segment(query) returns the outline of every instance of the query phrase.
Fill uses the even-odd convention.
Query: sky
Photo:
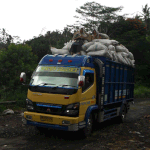
[[[67,25],[71,25],[75,23],[76,19],[72,16],[78,15],[75,10],[81,6],[83,6],[86,2],[90,2],[94,1],[101,4],[102,5],[110,7],[117,7],[122,6],[124,7],[120,14],[130,14],[130,17],[138,12],[138,14],[142,13],[142,6],[144,7],[147,3],[150,8],[150,0],[135,1],[131,0],[122,0],[124,1],[118,0],[106,0],[102,1],[98,0],[0,0],[1,7],[0,8],[1,19],[0,24],[0,29],[5,28],[7,33],[8,33],[12,36],[19,36],[22,41],[24,40],[28,40],[33,38],[39,36],[39,34],[44,34],[48,31],[54,31],[58,30],[60,31],[64,29]]]

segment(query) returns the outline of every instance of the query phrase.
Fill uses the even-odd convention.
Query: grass
[[[16,101],[16,104],[8,104],[10,105],[2,104],[0,106],[0,113],[4,111],[3,110],[10,108],[8,109],[18,110],[22,110],[20,109],[25,108],[25,102],[27,95],[27,89],[29,88],[25,87],[20,87],[22,86],[18,87],[15,89],[10,89],[6,91],[7,90],[3,91],[5,90],[2,91],[1,89],[0,93],[1,97],[0,100],[1,102],[6,101]]]
[[[142,85],[135,85],[134,94],[134,98],[150,98],[150,88]]]

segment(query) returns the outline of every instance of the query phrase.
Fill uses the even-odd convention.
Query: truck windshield
[[[58,87],[73,88],[77,88],[77,82],[80,69],[76,67],[63,67],[47,66],[39,66],[33,74],[32,78],[30,82],[31,85],[40,86],[47,86]]]

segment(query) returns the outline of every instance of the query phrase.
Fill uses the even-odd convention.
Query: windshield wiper
[[[66,86],[76,87],[78,86],[75,86],[69,85],[61,84],[63,85],[58,85],[63,87]]]
[[[75,86],[62,84],[54,87],[51,88],[54,89],[55,89],[61,86],[63,87],[66,86],[77,87]]]
[[[42,84],[42,86],[45,85],[54,85],[56,84],[47,83],[41,83],[37,85],[34,86],[36,87],[40,86]]]

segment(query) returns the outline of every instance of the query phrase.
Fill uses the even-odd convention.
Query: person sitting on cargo
[[[83,28],[80,28],[80,30],[74,33],[73,39],[71,39],[76,41],[72,44],[72,45],[70,49],[70,53],[71,55],[76,54],[77,54],[81,55],[82,45],[84,44],[84,40],[87,40],[87,34],[85,33]]]
[[[88,34],[85,32],[83,27],[81,27],[79,31],[75,32],[73,38],[71,39],[77,41],[80,40],[84,40],[82,41],[86,40],[90,42],[92,40],[92,36]]]
[[[99,34],[99,33],[95,28],[93,31],[92,41],[94,39],[101,39],[102,38]]]
[[[71,55],[76,54],[77,54],[81,55],[82,45],[83,45],[83,41],[77,41],[73,43],[71,47],[69,52],[70,52]]]
[[[70,53],[71,55],[76,54],[77,54],[81,55],[82,47],[83,43],[84,45],[85,40],[90,41],[92,40],[92,36],[88,34],[84,31],[83,27],[81,27],[79,31],[75,32],[72,40],[76,40],[75,41],[72,45],[70,49]]]

